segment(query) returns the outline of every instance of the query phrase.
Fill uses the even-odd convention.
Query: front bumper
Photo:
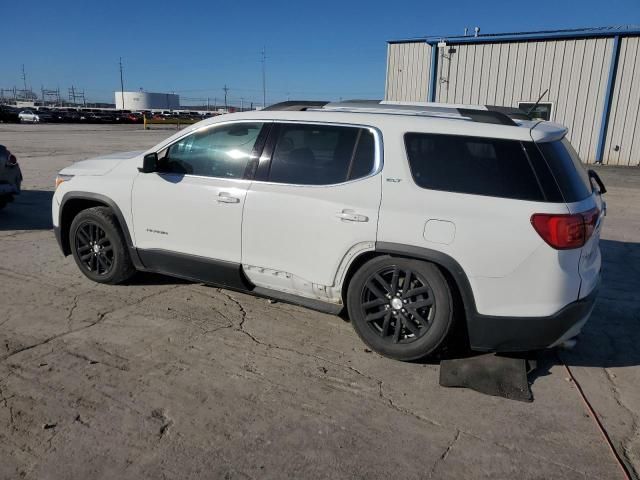
[[[60,227],[54,225],[53,228],[54,234],[59,247],[63,253],[64,254],[66,255],[64,247],[62,242],[61,233]]]
[[[553,347],[577,335],[589,318],[594,307],[598,288],[594,288],[590,294],[583,298],[569,304],[553,315],[545,317],[508,317],[476,315],[472,320],[467,322],[470,344],[473,350],[482,351],[505,352],[516,352],[538,350]]]

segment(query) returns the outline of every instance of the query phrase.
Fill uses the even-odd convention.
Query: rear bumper
[[[598,287],[585,297],[569,304],[553,315],[544,317],[509,317],[476,315],[472,320],[467,322],[471,349],[480,351],[511,352],[538,350],[555,346],[579,334],[581,329],[590,317],[596,300]]]

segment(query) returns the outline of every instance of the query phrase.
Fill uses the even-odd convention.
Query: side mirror
[[[600,195],[601,194],[603,194],[607,192],[605,186],[600,177],[594,170],[590,169],[588,171],[589,179],[595,181],[598,187]]]
[[[156,152],[155,152],[144,155],[142,167],[138,167],[139,172],[144,173],[151,173],[156,171],[158,162],[158,156]]]

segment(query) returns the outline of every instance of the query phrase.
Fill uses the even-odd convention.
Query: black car
[[[38,116],[40,124],[41,123],[51,123],[55,121],[53,113],[49,110],[46,110],[40,109],[35,112]]]
[[[18,115],[18,110],[12,107],[6,106],[4,105],[0,105],[0,123],[21,123]]]
[[[14,195],[19,195],[21,190],[22,174],[17,159],[5,146],[0,145],[0,211],[9,203],[13,201]]]

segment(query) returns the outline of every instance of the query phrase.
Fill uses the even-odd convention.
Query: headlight
[[[63,182],[68,181],[73,178],[73,175],[68,175],[58,174],[55,180],[55,189],[57,189]]]

